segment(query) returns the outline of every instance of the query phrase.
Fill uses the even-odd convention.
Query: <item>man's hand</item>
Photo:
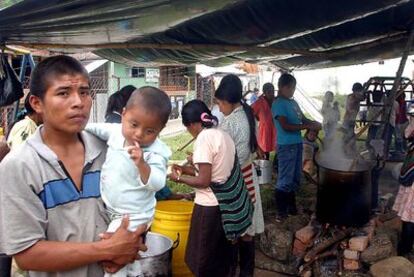
[[[147,228],[146,225],[140,225],[134,232],[128,231],[129,221],[128,216],[124,216],[120,226],[114,234],[106,233],[100,236],[102,239],[106,240],[109,246],[108,250],[109,250],[113,258],[109,262],[121,266],[116,270],[119,270],[123,266],[129,263],[131,263],[140,258],[138,251],[145,251],[148,249],[143,242],[142,236],[145,232]]]

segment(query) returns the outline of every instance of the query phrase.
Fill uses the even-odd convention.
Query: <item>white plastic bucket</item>
[[[272,165],[271,161],[267,160],[254,160],[254,162],[253,162],[257,173],[258,179],[259,184],[267,184],[271,183],[272,179]]]

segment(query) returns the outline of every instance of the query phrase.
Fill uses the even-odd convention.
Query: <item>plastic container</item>
[[[178,238],[179,243],[177,248],[173,250],[172,266],[173,276],[193,276],[191,272],[186,265],[184,261],[185,253],[188,237],[194,203],[189,201],[173,200],[168,200],[164,201],[158,201],[154,218],[151,228],[151,232],[159,233],[165,235],[175,242]]]

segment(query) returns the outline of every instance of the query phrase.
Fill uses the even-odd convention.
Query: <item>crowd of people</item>
[[[135,276],[140,275],[139,251],[146,251],[145,237],[152,224],[157,199],[192,199],[193,195],[172,193],[166,185],[166,179],[187,185],[195,191],[194,204],[185,258],[185,262],[195,276],[235,276],[237,267],[240,276],[253,276],[255,265],[255,236],[265,231],[261,197],[257,173],[253,163],[254,159],[270,159],[270,153],[275,151],[278,171],[274,195],[277,207],[276,222],[282,222],[290,215],[297,215],[296,194],[300,190],[302,170],[314,177],[314,158],[319,149],[318,132],[323,129],[325,142],[334,141],[340,120],[339,105],[331,91],[326,92],[321,112],[324,119],[322,124],[306,117],[295,100],[296,78],[288,73],[282,73],[277,84],[277,96],[272,83],[263,84],[262,94],[249,105],[243,99],[243,86],[238,76],[230,74],[222,79],[214,95],[214,105],[211,110],[200,100],[189,101],[183,107],[181,113],[182,124],[196,141],[185,165],[172,164],[169,175],[166,168],[172,151],[159,137],[161,130],[165,127],[172,109],[168,94],[157,88],[127,86],[110,96],[104,123],[87,124],[92,103],[88,74],[78,61],[68,56],[54,56],[41,61],[32,72],[29,95],[25,99],[26,115],[9,132],[7,142],[11,150],[0,163],[2,182],[0,189],[0,251],[14,258],[19,267],[30,272],[30,276]],[[355,127],[361,101],[367,97],[361,84],[356,83],[347,99],[342,129],[348,130],[343,137],[349,156],[355,151]],[[413,192],[410,186],[402,186],[395,205],[404,223],[401,253],[411,249],[414,237]],[[403,98],[397,98],[388,130],[390,135],[397,130],[404,132],[411,140],[414,121],[406,128],[408,121],[402,115],[404,107]],[[382,101],[382,95],[372,91],[372,104],[367,111],[367,121],[372,121],[368,133],[369,138],[376,138],[378,123],[377,107]],[[401,136],[395,139],[399,150],[412,149]],[[411,182],[411,162],[405,168],[404,183]]]

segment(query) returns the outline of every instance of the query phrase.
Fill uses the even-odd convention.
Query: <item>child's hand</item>
[[[143,152],[140,146],[136,141],[134,145],[135,146],[130,146],[127,148],[127,152],[130,154],[130,158],[134,161],[135,165],[138,167],[140,163],[144,161],[143,158]]]

